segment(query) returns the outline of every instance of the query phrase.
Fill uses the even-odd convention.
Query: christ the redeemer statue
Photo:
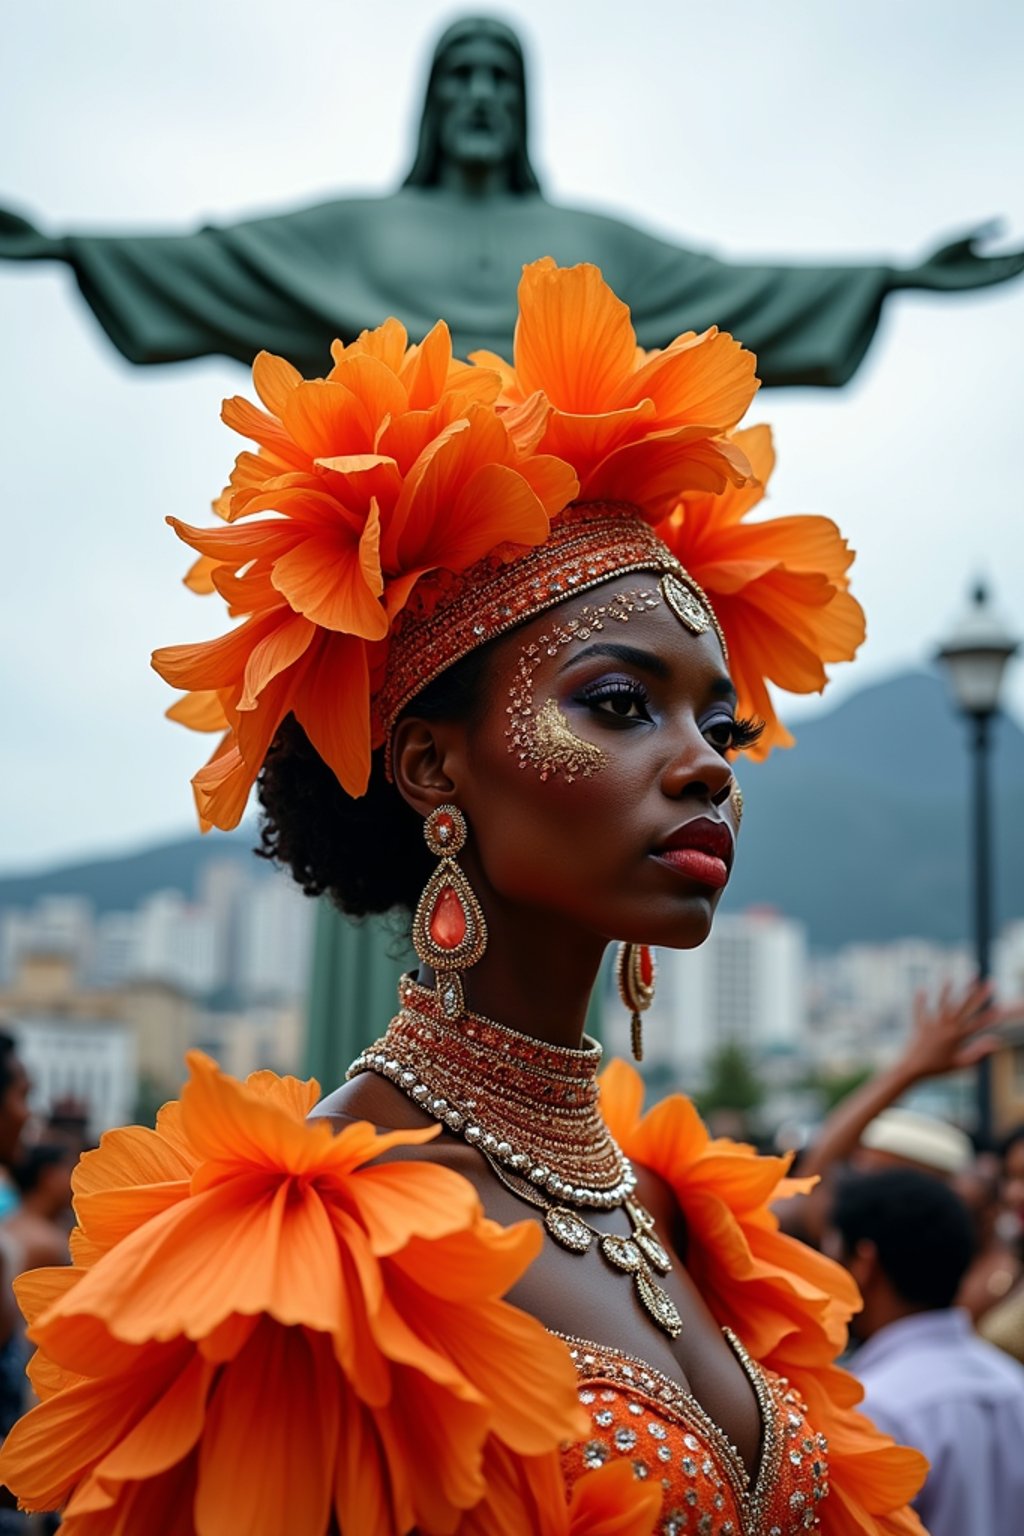
[[[964,290],[998,283],[1024,270],[1024,255],[994,256],[978,252],[975,237],[947,245],[918,266],[757,264],[726,261],[674,245],[615,218],[553,204],[543,196],[528,154],[526,82],[521,45],[512,30],[495,21],[469,17],[451,26],[437,45],[427,87],[415,162],[402,187],[387,196],[334,199],[311,207],[178,235],[44,234],[15,213],[0,211],[0,257],[12,260],[58,259],[72,266],[83,295],[116,347],[133,363],[162,363],[221,353],[248,364],[261,348],[287,356],[307,375],[325,371],[331,338],[349,339],[395,314],[418,339],[441,313],[451,325],[457,356],[482,348],[508,355],[514,322],[516,285],[523,263],[550,254],[562,265],[592,260],[629,306],[643,347],[663,346],[680,333],[716,324],[734,333],[756,355],[764,384],[841,386],[851,378],[871,343],[885,298],[897,289]]]

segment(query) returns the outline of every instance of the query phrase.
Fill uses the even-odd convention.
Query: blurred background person
[[[825,1248],[848,1269],[862,1291],[863,1309],[852,1324],[861,1345],[849,1366],[865,1386],[865,1410],[879,1427],[928,1456],[932,1469],[915,1505],[931,1536],[1020,1536],[1024,1490],[1024,1368],[974,1334],[968,1314],[953,1304],[973,1257],[974,1238],[969,1210],[952,1188],[933,1175],[911,1168],[892,1167],[869,1173],[851,1173],[839,1182]]]
[[[995,1299],[979,1321],[979,1330],[983,1337],[1020,1361],[1024,1363],[1024,1123],[1008,1133],[1001,1146],[1000,1183],[1001,1204],[996,1227],[1010,1256],[1011,1278],[1000,1299]]]
[[[26,1381],[24,1372],[27,1356],[21,1316],[13,1297],[12,1280],[25,1266],[23,1245],[6,1227],[6,1222],[19,1203],[11,1171],[21,1158],[24,1133],[30,1117],[29,1103],[30,1081],[11,1034],[0,1029],[0,1168],[5,1174],[7,1197],[2,1208],[7,1213],[0,1223],[0,1442],[24,1410]],[[16,1510],[13,1495],[5,1488],[0,1488],[0,1536],[14,1536],[29,1529],[25,1517]]]
[[[77,1159],[77,1151],[64,1140],[46,1140],[25,1147],[11,1171],[20,1196],[20,1205],[4,1218],[0,1226],[9,1244],[11,1239],[20,1251],[19,1258],[20,1268],[13,1273],[44,1266],[65,1264],[70,1261],[67,1218],[71,1208],[71,1175]]]
[[[933,1005],[922,991],[916,995],[909,1037],[900,1056],[842,1099],[828,1114],[799,1157],[794,1173],[821,1178],[818,1188],[804,1199],[783,1201],[775,1208],[785,1231],[820,1249],[831,1203],[831,1186],[838,1171],[846,1165],[863,1170],[892,1166],[909,1166],[948,1180],[965,1175],[974,1162],[974,1147],[964,1132],[936,1117],[897,1107],[897,1101],[924,1082],[969,1068],[1000,1047],[995,1031],[1009,1013],[993,1005],[989,982],[974,982],[960,993],[945,985]]]

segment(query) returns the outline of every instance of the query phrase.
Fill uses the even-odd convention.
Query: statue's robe
[[[66,246],[83,294],[116,347],[133,363],[159,363],[223,353],[248,364],[261,348],[287,356],[307,376],[325,372],[332,338],[349,339],[395,314],[416,340],[442,315],[451,325],[456,356],[482,347],[509,356],[516,310],[515,287],[524,262],[549,254],[563,265],[592,260],[631,309],[641,346],[662,347],[680,333],[716,325],[731,332],[758,356],[760,376],[766,385],[841,386],[853,375],[872,340],[892,272],[884,266],[735,263],[683,249],[613,218],[554,205],[536,194],[467,198],[433,188],[405,187],[390,196],[346,199],[185,235],[70,235]]]

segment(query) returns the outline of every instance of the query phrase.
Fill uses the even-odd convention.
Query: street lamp
[[[990,725],[999,708],[999,694],[1006,664],[1020,647],[991,606],[987,585],[979,581],[974,587],[969,606],[949,639],[939,649],[935,658],[943,664],[955,705],[969,721],[973,754],[974,925],[977,972],[983,981],[990,976],[991,918],[991,848],[989,763]],[[991,1058],[985,1057],[978,1065],[977,1088],[977,1131],[985,1143],[992,1135]]]

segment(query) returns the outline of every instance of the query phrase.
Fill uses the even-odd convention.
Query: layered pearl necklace
[[[655,1235],[653,1219],[634,1197],[637,1176],[601,1118],[597,1072],[602,1053],[600,1045],[586,1036],[580,1049],[549,1045],[476,1014],[465,1013],[456,1023],[446,1017],[435,993],[405,976],[399,985],[399,1011],[382,1037],[361,1053],[348,1070],[348,1079],[368,1070],[386,1077],[419,1106],[482,1153],[503,1185],[512,1193],[544,1212],[545,1229],[564,1249],[585,1254],[595,1243],[610,1266],[633,1277],[639,1300],[656,1323],[674,1338],[683,1327],[677,1309],[651,1272],[668,1273],[672,1261]],[[632,1228],[631,1236],[601,1233],[579,1213],[581,1209],[609,1210],[623,1206]]]

